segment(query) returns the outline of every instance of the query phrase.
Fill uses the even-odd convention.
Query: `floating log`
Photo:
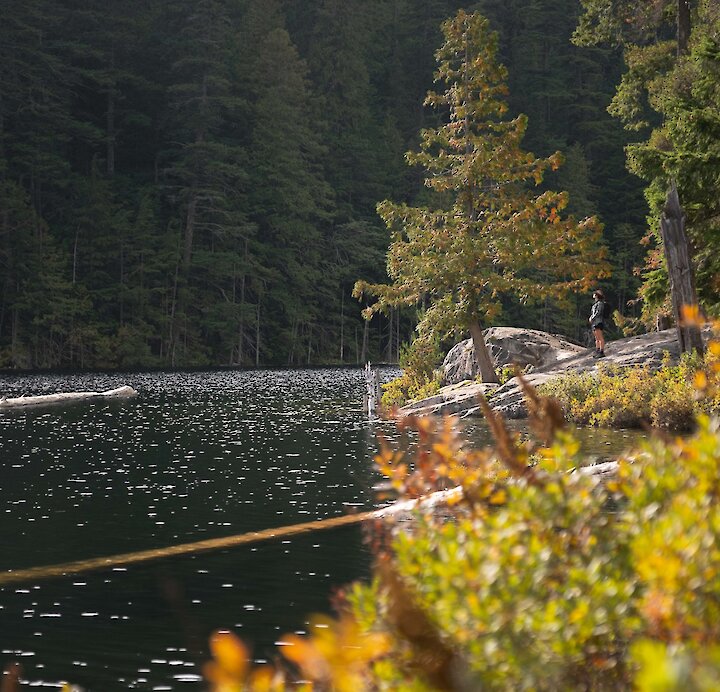
[[[40,567],[0,572],[0,586],[32,580],[64,576],[101,569],[110,569],[160,559],[220,549],[224,549],[301,534],[361,523],[370,520],[377,520],[389,517],[407,515],[417,510],[427,510],[446,503],[451,498],[459,499],[462,495],[462,487],[456,487],[451,489],[438,491],[417,499],[396,502],[381,509],[317,520],[265,530],[248,532],[243,534],[199,541],[161,548],[96,558]]]
[[[73,392],[34,396],[24,396],[13,398],[4,398],[0,399],[0,409],[5,409],[67,403],[86,400],[101,399],[122,399],[134,397],[139,393],[130,386],[125,385],[117,388],[100,392]]]
[[[607,475],[613,475],[617,472],[619,465],[619,461],[609,461],[578,468],[577,471],[582,474],[601,478]]]

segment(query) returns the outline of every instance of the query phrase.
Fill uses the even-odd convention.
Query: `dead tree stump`
[[[365,367],[364,373],[365,377],[365,391],[363,399],[363,410],[368,416],[370,420],[376,419],[381,397],[380,389],[379,372],[372,369],[369,361]]]

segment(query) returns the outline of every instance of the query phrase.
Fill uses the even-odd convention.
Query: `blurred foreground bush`
[[[521,442],[486,405],[485,414],[496,441],[493,449],[470,449],[451,420],[406,419],[398,425],[418,433],[414,454],[383,444],[376,461],[403,499],[419,497],[437,489],[460,485],[464,491],[450,506],[417,514],[415,520],[386,531],[371,585],[354,584],[339,620],[327,621],[308,638],[288,637],[280,653],[296,667],[294,674],[279,667],[250,670],[242,645],[229,634],[220,648],[215,642],[207,676],[216,692],[287,689],[293,676],[305,681],[292,689],[317,690],[720,690],[720,422],[701,415],[692,438],[672,440],[656,437],[622,460],[610,482],[576,470],[584,464],[577,440],[564,429],[560,405],[526,388],[532,440]],[[707,376],[694,379],[699,395],[718,396]]]

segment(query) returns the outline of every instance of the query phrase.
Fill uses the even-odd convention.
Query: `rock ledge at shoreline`
[[[667,351],[675,361],[680,356],[675,328],[607,342],[605,351],[607,357],[600,359],[593,358],[593,350],[582,349],[573,355],[567,353],[568,348],[563,348],[559,357],[553,356],[550,363],[536,368],[524,377],[531,385],[536,386],[569,372],[595,372],[601,364],[628,367],[646,365],[653,369],[659,368]],[[436,395],[410,403],[399,410],[400,415],[454,414],[463,417],[482,415],[477,398],[480,393],[488,397],[491,408],[509,418],[524,418],[527,414],[521,389],[517,378],[513,378],[501,386],[468,380],[442,387]],[[558,339],[550,335],[546,335],[550,339]]]

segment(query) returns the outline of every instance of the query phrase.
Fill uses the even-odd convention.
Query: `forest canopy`
[[[351,293],[356,278],[385,282],[385,257],[390,237],[375,209],[381,199],[424,204],[423,172],[405,165],[404,152],[419,149],[419,131],[437,124],[437,114],[422,105],[432,82],[441,24],[464,4],[453,0],[320,0],[311,4],[277,0],[129,0],[121,5],[89,0],[0,0],[0,301],[0,367],[24,368],[295,364],[394,360],[416,324],[415,309],[393,309],[366,324]],[[546,184],[569,192],[571,214],[601,218],[614,274],[609,296],[623,312],[640,284],[631,269],[642,261],[645,207],[640,181],[626,172],[623,148],[630,137],[606,111],[622,70],[622,56],[612,47],[578,47],[570,42],[582,9],[577,0],[486,0],[472,5],[487,15],[500,37],[499,57],[509,70],[510,112],[529,115],[525,147],[541,158],[561,149],[567,162]],[[589,297],[579,296],[570,310],[548,301],[534,309],[507,302],[504,320],[578,337]]]

